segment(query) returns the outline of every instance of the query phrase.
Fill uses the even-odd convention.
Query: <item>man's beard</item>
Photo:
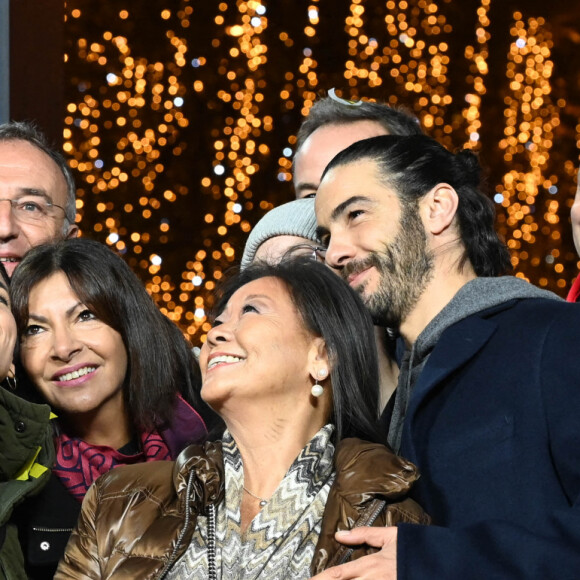
[[[371,252],[366,258],[348,263],[340,274],[346,279],[352,274],[374,266],[379,276],[378,288],[370,295],[365,294],[366,281],[355,288],[361,295],[376,325],[398,329],[417,303],[433,275],[433,255],[427,249],[427,240],[424,227],[415,204],[403,204],[402,213],[399,225],[399,230],[394,240],[381,251]]]

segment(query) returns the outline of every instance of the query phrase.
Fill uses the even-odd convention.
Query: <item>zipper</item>
[[[49,533],[72,533],[73,529],[72,527],[70,528],[56,528],[36,527],[32,527],[32,530],[36,532]]]
[[[380,500],[373,512],[372,511],[366,523],[357,524],[355,527],[360,527],[363,525],[368,526],[372,526],[380,514],[386,506],[386,500]]]
[[[364,514],[356,522],[352,529],[365,526],[372,526],[378,517],[385,508],[387,502],[384,500],[374,500],[371,506],[374,505],[367,518]],[[333,561],[332,566],[340,565],[346,563],[350,558],[354,551],[354,548],[347,548],[337,562]]]
[[[208,566],[209,576],[208,580],[217,580],[216,557],[216,509],[214,504],[208,505],[208,549]]]
[[[189,526],[190,516],[191,515],[190,500],[191,490],[195,474],[195,471],[192,469],[189,475],[186,491],[186,504],[185,509],[186,509],[184,525],[179,535],[175,546],[170,556],[168,561],[158,577],[158,580],[163,580],[175,562],[178,551],[180,550],[181,544]]]

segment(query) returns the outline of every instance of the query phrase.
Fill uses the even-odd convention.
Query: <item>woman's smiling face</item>
[[[283,282],[273,277],[264,277],[250,282],[238,289],[229,300],[225,308],[217,318],[201,350],[200,363],[203,379],[202,396],[217,412],[230,403],[243,400],[270,401],[299,396],[308,397],[312,382],[310,378],[312,363],[321,341],[307,330]]]
[[[97,318],[79,299],[72,289],[65,274],[58,272],[34,285],[30,292],[28,305],[29,317],[27,327],[21,339],[21,357],[24,368],[48,403],[65,415],[111,413],[116,416],[123,408],[123,386],[127,372],[127,352],[120,333]]]

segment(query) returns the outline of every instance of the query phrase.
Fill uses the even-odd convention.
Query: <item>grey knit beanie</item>
[[[261,244],[271,238],[282,235],[300,236],[317,243],[316,230],[317,224],[314,209],[315,198],[304,198],[295,200],[272,209],[255,225],[247,239],[241,262],[241,269],[246,268],[254,259],[256,253]]]

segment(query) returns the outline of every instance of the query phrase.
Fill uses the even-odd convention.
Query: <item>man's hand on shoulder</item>
[[[335,537],[337,541],[347,545],[353,545],[366,544],[380,549],[377,553],[363,557],[351,562],[331,568],[310,579],[312,580],[397,580],[397,527],[362,527],[344,532],[338,532]]]

